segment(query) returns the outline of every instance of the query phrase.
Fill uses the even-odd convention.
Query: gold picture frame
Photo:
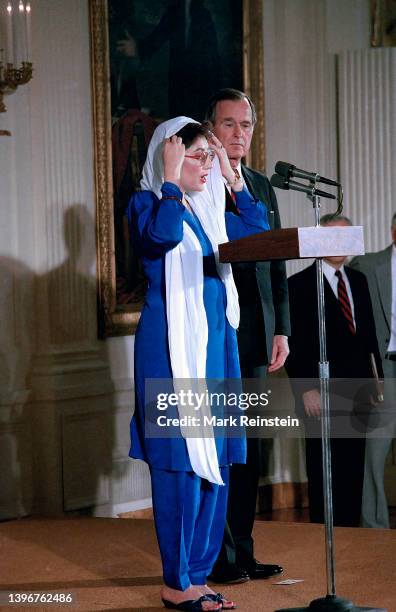
[[[94,157],[96,212],[98,288],[98,318],[99,336],[103,337],[134,334],[139,319],[142,303],[129,304],[125,306],[116,303],[115,237],[114,222],[111,122],[111,102],[107,0],[89,0],[91,44],[91,66],[93,109]],[[244,90],[254,101],[257,112],[257,121],[248,164],[259,170],[265,171],[264,88],[263,26],[263,10],[261,0],[243,0],[243,72]]]

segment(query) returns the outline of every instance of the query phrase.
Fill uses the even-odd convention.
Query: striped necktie
[[[349,330],[353,334],[357,333],[356,332],[355,326],[353,318],[351,306],[346,287],[341,271],[337,270],[335,273],[338,279],[338,284],[337,288],[338,298],[343,314],[347,321]]]
[[[231,191],[233,190],[228,190],[227,186],[225,184],[226,205],[226,212],[232,212],[236,214],[239,214],[239,210],[236,206],[236,198],[235,193]]]

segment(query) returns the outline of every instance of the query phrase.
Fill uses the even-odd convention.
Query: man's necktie
[[[230,192],[227,187],[226,185],[225,187],[226,203],[226,212],[232,212],[235,214],[239,214],[238,208],[236,206],[236,199],[235,195],[232,191]]]
[[[338,287],[337,285],[338,298],[343,314],[347,320],[348,326],[352,334],[355,334],[356,332],[355,326],[353,318],[351,306],[346,287],[341,271],[337,270],[335,273],[338,279]]]

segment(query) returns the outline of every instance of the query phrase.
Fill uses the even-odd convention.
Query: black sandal
[[[237,608],[237,607],[233,601],[231,600],[226,599],[221,593],[217,593],[215,594],[207,594],[207,597],[213,601],[217,602],[222,605],[222,609],[225,610],[232,610]],[[224,604],[232,604],[228,607],[224,607]]]
[[[202,595],[199,599],[195,600],[189,600],[182,602],[178,604],[172,602],[168,600],[162,599],[163,605],[168,609],[179,610],[187,612],[216,612],[221,611],[222,608],[220,607],[216,610],[205,611],[202,607],[202,602],[206,601],[215,602],[221,604],[221,601],[213,599],[214,595]]]

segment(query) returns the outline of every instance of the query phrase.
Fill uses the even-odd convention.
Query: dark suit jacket
[[[367,279],[372,302],[378,340],[380,352],[383,359],[386,355],[391,333],[392,288],[392,269],[391,265],[392,251],[392,244],[384,250],[356,257],[351,262],[351,267],[364,273]]]
[[[274,333],[289,336],[290,330],[288,292],[285,264],[282,260],[268,262],[249,262],[233,264],[233,273],[239,296],[241,313],[240,326],[238,332],[238,342],[242,372],[255,367],[268,364],[271,357]],[[246,167],[242,167],[242,172],[247,186],[251,194],[258,200],[264,203],[267,208],[269,225],[271,229],[279,229],[281,225],[277,201],[274,191],[268,179],[264,174]],[[227,204],[226,209],[236,212],[235,207],[231,198],[227,198]]]
[[[370,295],[365,276],[361,273],[346,267],[345,271],[349,281],[353,298],[356,328],[356,335],[351,334],[339,303],[326,278],[324,278],[327,356],[330,370],[330,378],[353,379],[373,378],[369,353],[374,353],[379,371],[382,372]],[[288,278],[290,305],[290,313],[292,333],[289,341],[290,353],[285,365],[288,374],[291,379],[318,379],[319,345],[317,296],[316,291],[316,263]],[[296,399],[300,400],[303,392],[313,387],[312,381],[294,380],[292,384]],[[301,405],[296,405],[297,412],[303,409]]]

